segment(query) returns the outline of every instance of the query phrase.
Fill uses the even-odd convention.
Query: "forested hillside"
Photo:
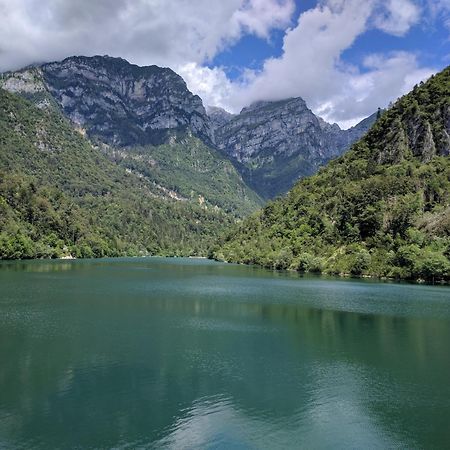
[[[125,149],[103,146],[105,154],[115,162],[157,186],[170,190],[176,197],[212,208],[219,208],[225,212],[237,217],[247,216],[263,205],[262,201],[255,192],[248,188],[229,160],[194,136],[182,134],[173,136],[167,144],[130,147]]]
[[[213,147],[210,123],[201,99],[189,91],[183,79],[170,69],[153,66],[142,67],[131,64],[124,59],[105,56],[88,57],[69,57],[62,61],[27,68],[14,72],[0,74],[0,86],[8,91],[22,96],[42,109],[53,109],[63,114],[76,129],[84,133],[114,162],[118,162],[139,177],[144,178],[166,195],[212,208],[216,207],[236,217],[243,217],[261,206],[261,200],[244,182],[231,162]]]
[[[0,89],[0,259],[51,257],[70,255],[78,257],[127,255],[136,254],[204,254],[219,232],[229,226],[233,219],[221,210],[196,203],[173,199],[168,191],[111,162],[103,153],[73,127],[55,108],[39,109],[24,99]]]
[[[383,113],[369,132],[342,157],[331,162],[316,175],[301,181],[283,198],[270,203],[260,212],[250,217],[224,238],[210,253],[216,258],[234,262],[253,263],[274,268],[340,274],[367,275],[411,279],[450,280],[450,67],[398,100],[395,105]]]
[[[307,106],[302,98],[298,97],[275,101],[259,101],[243,109],[239,115],[224,115],[224,112],[216,109],[210,110],[211,119],[216,145],[234,164],[247,184],[265,200],[272,199],[287,192],[300,179],[316,173],[321,166],[325,165],[328,161],[341,155],[355,142],[365,134],[376,119],[376,113],[348,130],[343,130],[336,124],[329,124],[314,114]]]

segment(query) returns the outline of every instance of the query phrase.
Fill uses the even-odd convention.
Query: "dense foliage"
[[[224,238],[211,252],[212,257],[234,262],[253,263],[268,267],[303,271],[429,280],[450,280],[450,129],[450,67],[402,98],[391,108],[384,112],[366,136],[356,144],[347,154],[331,163],[316,175],[301,181],[284,197],[270,203],[260,212],[250,217]]]
[[[146,178],[157,186],[162,186],[171,190],[178,195],[186,199],[211,207],[217,207],[226,212],[239,217],[244,217],[255,211],[262,202],[256,194],[248,188],[230,161],[205,144],[198,138],[184,134],[179,135],[173,134],[167,144],[152,146],[136,147],[117,149],[108,148],[106,152],[112,159],[138,175]]]
[[[8,259],[63,256],[90,257],[142,254],[202,255],[221,230],[230,225],[234,219],[220,210],[185,201],[176,201],[169,198],[151,183],[116,165],[71,126],[57,110],[40,110],[27,101],[0,89],[0,259]]]

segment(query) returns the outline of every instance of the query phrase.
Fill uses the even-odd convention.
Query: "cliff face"
[[[343,153],[349,146],[363,135],[375,120],[372,116],[359,125],[349,130],[341,130],[337,124],[332,125],[317,117],[307,106],[301,97],[272,102],[266,101],[257,102],[243,109],[240,114],[222,123],[215,121],[216,126],[214,131],[215,141],[219,149],[233,159],[248,183],[264,198],[271,198],[288,190],[297,179],[315,173],[321,165]]]
[[[12,92],[19,92],[30,98],[47,91],[73,123],[86,130],[89,135],[109,144],[120,147],[151,144],[156,145],[166,142],[173,133],[189,133],[207,142],[211,142],[212,136],[208,118],[200,98],[189,91],[183,79],[170,69],[155,66],[141,67],[129,63],[123,59],[103,56],[93,57],[71,57],[59,62],[55,62],[11,74],[5,77],[3,87]]]
[[[119,58],[103,57],[70,57],[61,62],[50,63],[42,66],[43,76],[50,92],[62,108],[64,112],[73,122],[86,129],[90,135],[97,136],[104,141],[117,146],[159,144],[166,141],[171,131],[187,131],[208,142],[212,137],[207,116],[200,98],[189,91],[183,79],[170,69],[155,66],[139,67]]]

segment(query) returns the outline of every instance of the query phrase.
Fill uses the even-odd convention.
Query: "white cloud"
[[[426,0],[426,5],[428,9],[429,13],[431,17],[431,21],[435,21],[440,18],[444,24],[450,32],[450,0]]]
[[[182,76],[186,82],[190,90],[199,95],[204,101],[205,105],[210,106],[224,106],[230,109],[230,106],[224,104],[227,98],[231,96],[235,89],[234,85],[227,77],[224,71],[220,67],[213,68],[203,67],[196,63],[187,63],[176,68],[176,72]]]
[[[260,37],[267,38],[271,28],[282,28],[286,26],[295,10],[295,5],[293,1],[278,1],[256,0],[247,0],[240,9],[236,10],[232,18],[232,25],[239,30],[243,29]]]
[[[331,103],[322,105],[317,109],[326,119],[338,121],[344,127],[352,125],[368,115],[376,111],[378,107],[384,108],[392,101],[411,90],[415,84],[430,77],[434,70],[426,68],[420,68],[416,56],[406,52],[396,52],[386,55],[370,55],[366,57],[363,64],[365,71],[352,74],[347,79],[342,92],[331,98]]]
[[[409,29],[419,21],[421,11],[418,5],[409,0],[386,0],[381,6],[379,11],[375,18],[375,24],[377,28],[393,35],[402,36],[409,31]]]
[[[302,97],[314,107],[319,97],[326,98],[339,90],[348,69],[343,70],[337,68],[340,64],[339,58],[343,50],[347,49],[364,30],[371,13],[370,2],[363,0],[350,0],[346,1],[333,1],[307,11],[300,16],[297,26],[286,33],[283,46],[283,55],[279,58],[275,58],[267,60],[261,72],[244,92],[239,92],[234,100],[244,99],[248,102],[255,100],[262,95],[267,99],[275,99],[298,95]]]
[[[260,99],[273,100],[298,96],[303,97],[311,108],[326,119],[347,127],[374,112],[379,107],[385,107],[392,100],[405,93],[416,83],[426,78],[433,73],[433,69],[421,68],[414,54],[403,52],[393,52],[383,55],[368,55],[360,68],[343,63],[341,56],[343,52],[352,46],[356,39],[370,28],[376,27],[387,33],[397,35],[406,33],[418,20],[418,7],[408,0],[330,0],[320,2],[316,7],[305,12],[299,17],[297,25],[287,31],[284,39],[283,54],[278,58],[267,59],[261,71],[231,83],[220,69],[194,68],[187,78],[190,88],[201,95],[206,103],[224,107],[233,112],[238,112],[243,106]]]
[[[139,64],[156,64],[170,66],[191,62],[202,63],[211,58],[225,46],[238,40],[245,32],[268,38],[272,29],[287,27],[294,11],[294,0],[81,0],[0,0],[0,70],[14,69],[30,63],[58,59],[75,54],[108,54],[122,57]]]

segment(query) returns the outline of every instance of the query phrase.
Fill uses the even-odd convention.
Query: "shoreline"
[[[67,255],[57,258],[41,258],[19,259],[0,259],[0,263],[5,262],[48,261],[74,261],[111,259],[130,258],[153,258],[178,259],[183,258],[197,260],[209,260],[214,262],[239,265],[258,268],[273,272],[315,276],[318,277],[326,277],[340,279],[370,280],[382,282],[404,283],[421,285],[438,286],[450,286],[450,281],[440,280],[434,281],[428,281],[424,279],[418,279],[396,278],[384,276],[382,277],[366,274],[357,275],[348,273],[336,273],[332,274],[317,272],[310,272],[300,271],[293,269],[276,269],[255,264],[238,263],[201,256],[152,255],[108,256],[96,258],[77,258],[71,255]]]

